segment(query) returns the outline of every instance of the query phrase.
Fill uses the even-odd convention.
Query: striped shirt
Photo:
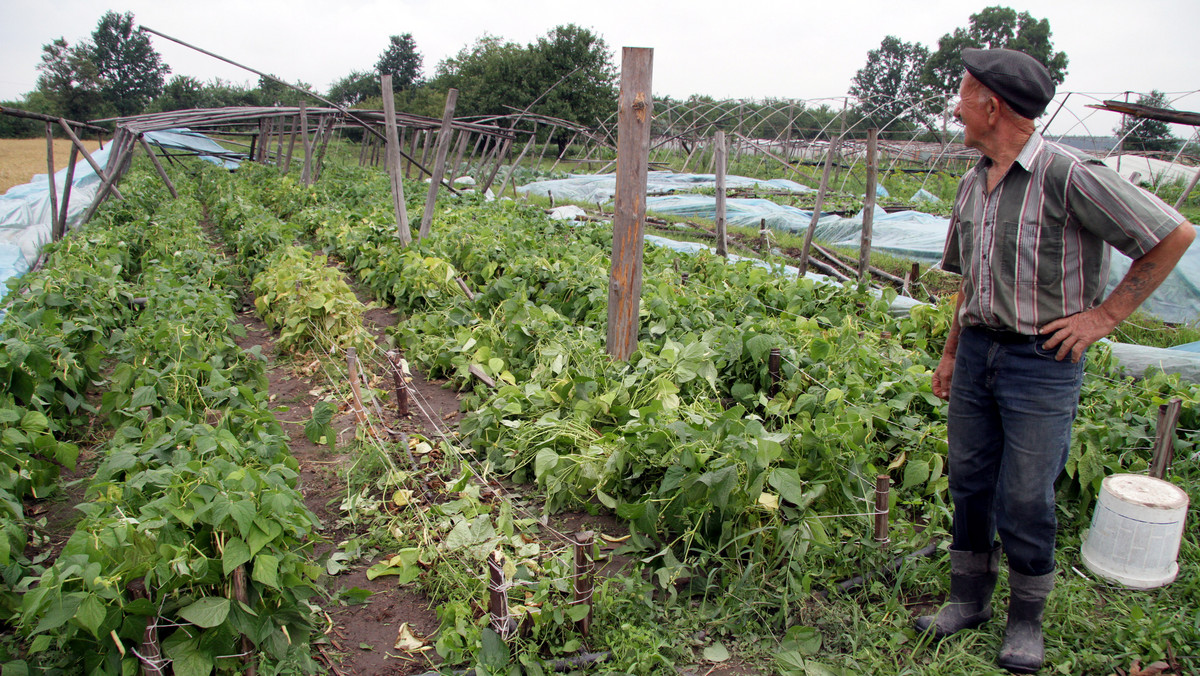
[[[1156,197],[1129,183],[1099,161],[1070,148],[1048,141],[1035,131],[1010,168],[990,194],[985,191],[990,160],[985,157],[961,179],[941,265],[947,271],[963,275],[963,302],[959,320],[961,326],[980,326],[1032,335],[1048,322],[1090,309],[1099,303],[1108,278],[1109,244],[1131,258],[1140,258],[1186,219]]]

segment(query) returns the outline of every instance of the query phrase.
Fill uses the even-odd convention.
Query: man
[[[951,551],[950,602],[935,615],[917,619],[917,628],[942,637],[980,625],[992,616],[991,599],[999,570],[1000,548],[994,542],[997,533],[1009,563],[1010,595],[1008,621],[998,664],[1013,672],[1034,673],[1044,661],[1041,621],[1046,599],[1054,584],[1055,481],[1065,464],[1083,375],[1083,356],[1087,347],[1113,330],[1157,288],[1192,242],[1194,230],[1174,209],[1130,184],[1092,158],[1041,138],[1033,123],[1055,95],[1049,72],[1035,59],[1018,51],[963,49],[965,70],[955,115],[964,127],[965,143],[985,155],[961,180],[941,267],[963,275],[954,320],[932,382],[933,394],[949,401],[948,424],[950,494],[954,504]],[[1100,303],[1107,276],[1109,244],[1134,259],[1126,276],[1108,297]]]

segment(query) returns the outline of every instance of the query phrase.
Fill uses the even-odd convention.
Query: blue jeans
[[[1036,577],[1053,571],[1056,528],[1054,484],[1068,457],[1072,424],[1077,411],[1084,364],[1054,360],[1054,352],[1043,349],[1045,338],[1025,340],[970,327],[962,329],[952,378],[948,418],[949,486],[954,508],[952,549],[980,552],[991,551],[997,532],[1013,571]]]

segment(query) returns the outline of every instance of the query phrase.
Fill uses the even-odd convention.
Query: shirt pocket
[[[1002,221],[997,236],[997,243],[1001,256],[1001,269],[1004,276],[1019,284],[1035,283],[1041,287],[1058,284],[1062,277],[1064,234],[1061,223],[1031,219],[1011,220]]]

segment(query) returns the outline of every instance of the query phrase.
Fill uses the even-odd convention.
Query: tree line
[[[925,130],[936,136],[952,112],[963,70],[961,52],[963,48],[1006,48],[1022,51],[1036,58],[1046,66],[1056,84],[1060,86],[1066,77],[1069,60],[1066,53],[1054,49],[1051,27],[1047,19],[1036,19],[1027,11],[1019,13],[1008,7],[992,6],[970,16],[969,25],[942,36],[934,51],[917,42],[906,42],[894,35],[885,36],[878,49],[868,51],[866,64],[852,77],[849,92],[858,99],[857,117],[871,126],[913,131]],[[1112,133],[1124,139],[1124,149],[1143,151],[1174,151],[1181,141],[1174,137],[1166,123],[1125,118]],[[1153,91],[1142,95],[1136,102],[1147,106],[1168,107],[1164,93]]]

